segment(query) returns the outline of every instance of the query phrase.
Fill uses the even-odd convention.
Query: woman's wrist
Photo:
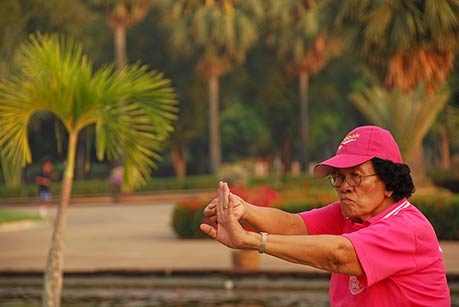
[[[243,214],[242,214],[240,219],[244,222],[248,224],[251,224],[251,218],[253,209],[255,206],[251,204],[246,201],[242,200],[242,206],[244,206],[244,209]]]
[[[258,252],[260,249],[260,248],[262,240],[262,234],[260,233],[248,231],[247,235],[244,237],[243,241],[243,245],[245,249],[257,250]]]

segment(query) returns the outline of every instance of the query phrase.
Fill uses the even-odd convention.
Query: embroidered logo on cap
[[[358,133],[354,134],[351,134],[346,136],[340,144],[337,151],[340,151],[341,148],[347,144],[348,144],[352,142],[357,141],[360,136],[360,134]]]

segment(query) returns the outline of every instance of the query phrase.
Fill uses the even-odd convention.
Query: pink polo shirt
[[[446,278],[446,273],[441,250],[434,229],[422,213],[406,199],[402,199],[378,215],[373,217],[361,224],[353,222],[343,216],[339,201],[322,208],[300,213],[311,235],[327,234],[342,235],[351,241],[364,272],[365,277],[357,277],[336,273],[332,273],[329,293],[331,306],[429,306],[433,307],[450,306],[450,293]]]

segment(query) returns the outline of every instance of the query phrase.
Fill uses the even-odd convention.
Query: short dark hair
[[[411,171],[408,165],[403,163],[395,163],[389,160],[385,160],[378,158],[372,158],[372,162],[376,172],[380,178],[385,184],[387,191],[393,191],[392,198],[396,202],[404,198],[409,198],[415,191],[415,187],[411,175],[410,176]]]
[[[43,165],[48,162],[52,162],[51,156],[47,155],[45,155],[41,160],[41,165]]]

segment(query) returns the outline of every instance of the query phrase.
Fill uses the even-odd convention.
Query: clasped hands
[[[231,248],[247,248],[244,239],[248,236],[249,232],[244,229],[239,222],[239,221],[245,213],[244,201],[237,196],[231,193],[227,183],[223,182],[219,182],[218,194],[217,198],[213,199],[204,209],[204,217],[210,221],[210,223],[203,223],[199,226],[201,230],[224,245]]]

